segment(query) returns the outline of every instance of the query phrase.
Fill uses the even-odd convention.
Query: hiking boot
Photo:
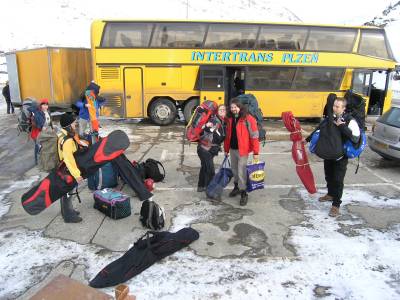
[[[197,192],[203,192],[207,189],[204,187],[198,187],[197,190]]]
[[[238,183],[234,183],[234,189],[229,193],[229,197],[234,197],[240,194],[240,189],[239,191]]]
[[[321,202],[331,202],[333,201],[333,197],[327,194],[323,196],[318,199],[320,203]]]
[[[246,191],[241,191],[240,207],[241,206],[245,206],[247,204],[248,200],[248,195]]]
[[[331,217],[336,217],[340,215],[339,207],[333,206],[332,206],[330,210],[329,215]]]

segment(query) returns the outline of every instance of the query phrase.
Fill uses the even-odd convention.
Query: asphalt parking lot
[[[400,246],[400,163],[384,160],[368,149],[362,154],[359,172],[355,175],[356,161],[351,161],[348,168],[341,216],[336,219],[328,218],[329,204],[317,202],[317,197],[325,193],[322,161],[314,156],[309,156],[319,192],[315,195],[308,195],[297,176],[291,156],[291,143],[282,122],[275,120],[264,121],[269,140],[261,149],[260,157],[266,164],[265,189],[250,193],[248,205],[244,207],[239,206],[239,198],[227,198],[229,190],[225,191],[221,202],[210,202],[203,193],[196,192],[197,180],[200,165],[195,146],[184,139],[184,125],[177,123],[164,127],[155,126],[147,122],[138,123],[125,121],[103,120],[103,135],[118,128],[124,130],[132,142],[126,153],[128,157],[139,161],[152,158],[162,161],[167,173],[166,180],[156,185],[154,200],[165,208],[167,219],[165,230],[173,231],[189,226],[200,232],[200,239],[178,253],[158,263],[127,283],[139,299],[186,299],[239,299],[244,297],[276,299],[284,298],[309,299],[313,297],[362,298],[385,291],[386,299],[398,298],[400,294]],[[0,261],[6,264],[0,283],[0,299],[27,298],[57,274],[61,273],[86,283],[105,265],[121,255],[146,231],[139,222],[140,202],[126,186],[123,191],[130,195],[133,212],[130,217],[117,221],[112,220],[93,209],[92,195],[84,184],[80,187],[83,203],[74,205],[81,211],[83,223],[65,225],[60,214],[59,202],[37,216],[27,216],[20,204],[20,197],[32,183],[46,175],[33,166],[33,146],[23,135],[17,136],[13,116],[3,115],[0,121],[0,169],[0,199],[2,203],[0,226]],[[356,277],[362,271],[368,288],[363,290]],[[305,133],[310,132],[316,123],[302,122]],[[217,167],[223,161],[221,153],[215,160]]]

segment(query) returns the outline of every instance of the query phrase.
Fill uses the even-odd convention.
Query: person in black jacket
[[[328,216],[335,217],[340,214],[339,209],[342,202],[341,200],[343,192],[344,180],[346,174],[348,159],[345,155],[342,155],[336,159],[324,159],[324,166],[325,178],[327,185],[327,194],[319,198],[319,202],[332,202],[332,206]],[[332,134],[330,138],[336,138],[337,135],[341,140],[342,149],[344,143],[348,140],[355,144],[359,142],[361,134],[357,121],[349,114],[345,114],[346,102],[345,98],[336,98],[333,102],[334,105],[326,108],[333,110],[333,118],[326,117],[322,122],[333,122],[333,129],[340,131],[339,135]],[[311,135],[305,140],[309,142],[311,138]]]
[[[14,107],[11,101],[10,94],[9,85],[9,81],[7,81],[6,84],[2,90],[2,94],[4,97],[6,101],[7,105],[7,114],[15,113],[14,112]]]
[[[217,114],[211,116],[209,121],[206,124],[200,138],[197,149],[197,152],[201,162],[201,166],[199,176],[197,192],[201,192],[205,191],[208,185],[214,176],[215,175],[215,171],[213,159],[218,153],[221,149],[220,145],[221,145],[225,138],[226,128],[225,118],[226,114],[226,108],[224,105],[220,105],[218,108]]]

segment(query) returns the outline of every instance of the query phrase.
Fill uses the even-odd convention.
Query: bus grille
[[[106,100],[104,107],[102,107],[101,114],[105,116],[116,117],[124,117],[124,108],[122,94],[103,94],[100,96],[103,96]]]
[[[120,77],[120,72],[119,68],[101,68],[100,71],[101,75],[101,79],[111,80],[112,79],[119,79]]]

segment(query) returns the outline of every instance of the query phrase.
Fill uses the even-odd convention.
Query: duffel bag
[[[130,198],[126,195],[125,195],[118,191],[112,189],[106,188],[107,189],[98,190],[93,193],[94,199],[94,208],[98,210],[113,219],[119,219],[127,217],[131,215],[131,211]]]

